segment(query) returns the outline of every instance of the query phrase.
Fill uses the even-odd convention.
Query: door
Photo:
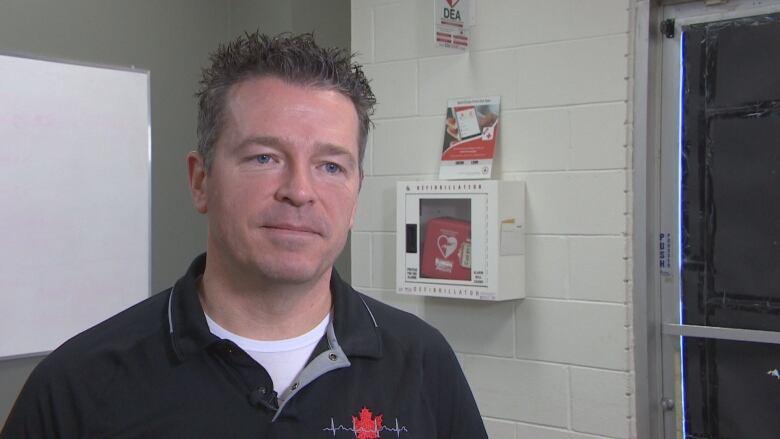
[[[663,72],[661,202],[659,265],[661,272],[665,436],[698,439],[780,438],[780,18],[778,2],[744,1],[709,7],[698,3],[665,7],[664,12]]]

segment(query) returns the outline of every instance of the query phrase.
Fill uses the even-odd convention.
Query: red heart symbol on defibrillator
[[[460,1],[458,0],[446,0],[447,4],[452,8]]]
[[[449,258],[453,253],[457,247],[457,240],[455,237],[443,235],[440,235],[437,239],[438,248],[440,252],[444,258]]]

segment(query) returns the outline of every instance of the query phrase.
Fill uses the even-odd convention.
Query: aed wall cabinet
[[[397,183],[397,292],[402,294],[484,300],[511,300],[525,297],[525,183],[521,181],[473,180],[469,181],[414,181]]]

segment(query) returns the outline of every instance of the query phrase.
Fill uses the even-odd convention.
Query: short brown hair
[[[359,124],[358,142],[360,169],[364,158],[368,132],[372,123],[370,118],[376,101],[360,65],[352,62],[353,55],[341,48],[321,48],[315,42],[311,33],[296,35],[285,33],[274,36],[268,36],[257,32],[247,33],[226,44],[221,45],[210,56],[210,65],[203,69],[199,90],[196,94],[199,107],[197,126],[197,149],[203,158],[206,171],[210,170],[214,155],[214,146],[224,126],[224,116],[227,94],[232,86],[247,79],[268,76],[277,77],[291,83],[338,91],[351,100],[357,112]]]

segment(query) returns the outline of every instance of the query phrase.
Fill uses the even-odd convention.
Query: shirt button
[[[292,384],[291,389],[292,390],[296,390],[298,388],[299,384],[300,383],[296,382]]]
[[[332,353],[329,354],[329,359],[332,361],[336,361],[338,357],[337,356],[336,354]]]
[[[260,394],[265,395],[266,395],[267,391],[268,390],[264,387],[259,387],[257,390]]]

